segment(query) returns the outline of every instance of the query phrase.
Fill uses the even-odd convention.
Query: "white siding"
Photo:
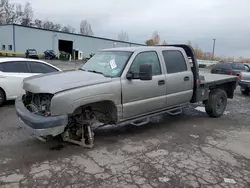
[[[2,48],[3,45],[5,45],[5,51],[10,51],[8,48],[9,45],[12,45],[12,49],[11,51],[14,51],[13,42],[13,26],[11,25],[8,25],[4,26],[0,26],[0,51],[4,50]]]
[[[140,46],[138,45],[122,42],[120,42],[102,39],[96,38],[77,35],[58,32],[48,31],[39,29],[17,26],[15,26],[15,35],[16,51],[19,52],[23,52],[27,49],[30,48],[34,48],[36,49],[38,53],[42,53],[46,50],[48,49],[52,49],[56,52],[58,52],[58,40],[66,40],[73,41],[73,49],[78,49],[76,50],[83,51],[84,56],[88,55],[93,52],[95,53],[96,52],[101,49],[117,47],[134,46]]]

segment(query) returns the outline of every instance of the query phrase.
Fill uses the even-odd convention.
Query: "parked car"
[[[58,58],[56,56],[56,52],[55,54],[54,50],[47,50],[44,52],[45,58],[45,59],[49,59],[52,60]]]
[[[203,74],[199,75],[199,70],[194,51],[189,45],[171,45],[169,46],[135,47],[116,48],[103,50],[98,52],[84,64],[80,70],[44,75],[37,77],[26,78],[23,83],[26,94],[18,97],[15,102],[15,106],[18,117],[41,139],[46,140],[46,137],[50,135],[54,136],[61,135],[63,140],[86,147],[92,148],[94,140],[93,130],[93,126],[96,126],[97,121],[101,123],[101,126],[110,125],[114,126],[128,124],[140,125],[147,124],[153,116],[165,113],[176,115],[182,113],[182,109],[192,103],[203,102],[208,116],[216,118],[222,116],[226,108],[228,98],[233,98],[237,82],[237,76]],[[189,57],[192,59],[191,63]]]
[[[25,57],[28,58],[35,59],[39,59],[37,52],[35,49],[27,49],[25,53]]]
[[[40,60],[36,60],[21,58],[0,58],[0,106],[7,100],[12,100],[16,98],[18,96],[24,94],[24,90],[22,88],[22,83],[24,78],[40,74],[49,73],[54,72],[61,71],[60,69],[46,62]]]
[[[245,64],[236,62],[220,62],[216,64],[212,67],[211,72],[211,73],[216,74],[221,74],[234,75],[238,77],[239,80],[240,78],[240,73],[243,72],[247,72],[249,69]]]
[[[241,74],[239,83],[240,89],[243,95],[249,95],[250,91],[250,66],[246,64],[245,65],[246,68],[247,66],[246,70],[247,68],[247,72],[242,72]]]

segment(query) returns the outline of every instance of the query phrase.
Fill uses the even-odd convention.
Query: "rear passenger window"
[[[171,74],[172,73],[176,73],[180,72],[187,71],[187,67],[186,62],[181,52],[176,50],[167,50],[169,51],[164,51],[162,52],[166,66],[167,70],[167,73]]]
[[[239,64],[239,70],[245,70],[245,65],[243,64]]]
[[[7,72],[22,73],[29,73],[28,67],[26,63],[27,62],[20,61],[17,61],[13,62],[8,62],[2,63],[2,66],[3,72]]]
[[[54,72],[58,71],[58,70],[52,67],[42,63],[36,62],[28,62],[30,66],[31,72],[32,73],[47,73]]]

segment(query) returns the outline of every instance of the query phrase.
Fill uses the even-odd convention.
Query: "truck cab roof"
[[[181,47],[169,46],[139,46],[137,47],[122,47],[112,48],[100,50],[101,51],[127,51],[131,52],[140,51],[155,50],[179,50],[183,49]]]

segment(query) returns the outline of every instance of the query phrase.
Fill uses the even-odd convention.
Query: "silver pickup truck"
[[[249,95],[250,91],[250,66],[246,64],[245,65],[247,71],[245,72],[241,72],[239,78],[240,76],[239,80],[239,83],[240,89],[243,95]]]
[[[59,73],[51,73],[44,75],[35,76],[24,80],[23,85],[26,94],[17,98],[15,102],[15,106],[18,117],[31,128],[35,135],[46,140],[47,136],[62,136],[63,140],[86,147],[93,147],[94,137],[93,126],[97,121],[100,126],[111,125],[117,126],[127,124],[142,125],[148,123],[151,117],[161,114],[166,113],[173,115],[180,114],[183,108],[192,103],[203,102],[207,114],[212,117],[220,117],[223,113],[227,104],[227,98],[233,98],[237,82],[237,77],[226,75],[208,74],[200,75],[198,65],[192,47],[185,45],[165,45],[167,46],[137,47],[133,47],[106,49],[102,50],[97,53],[78,70]]]

